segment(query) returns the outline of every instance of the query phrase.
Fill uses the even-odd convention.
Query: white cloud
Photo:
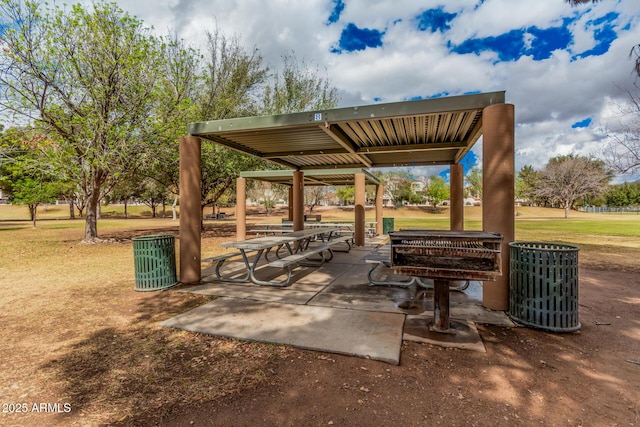
[[[640,12],[635,1],[604,1],[573,8],[563,0],[532,1],[486,0],[480,6],[477,0],[446,1],[442,0],[345,0],[345,8],[338,22],[328,26],[327,20],[335,4],[329,0],[289,1],[241,0],[117,0],[121,7],[138,16],[162,34],[169,28],[175,28],[181,37],[194,43],[202,43],[206,30],[213,30],[216,24],[228,35],[237,34],[246,47],[259,47],[268,65],[279,64],[282,56],[295,51],[296,55],[326,68],[331,80],[342,96],[341,106],[371,103],[375,100],[394,101],[418,96],[423,97],[441,93],[458,94],[475,91],[506,90],[507,102],[515,104],[516,113],[516,165],[532,164],[541,168],[552,156],[571,153],[590,154],[597,151],[602,143],[602,135],[596,129],[612,126],[615,109],[612,104],[625,102],[625,91],[633,87],[632,62],[627,58],[631,47],[640,42]],[[555,51],[549,59],[538,61],[526,56],[510,62],[499,62],[495,52],[460,54],[451,53],[450,48],[468,39],[495,36],[533,26],[547,28],[561,25],[563,18],[581,17],[570,27],[574,42],[565,50]],[[339,42],[342,30],[350,22],[359,27],[385,31],[383,47],[336,55],[329,51]],[[593,26],[587,23],[610,12],[618,13],[620,18],[614,23],[617,37],[606,54],[577,59],[572,56],[597,46]],[[440,7],[447,13],[459,14],[449,24],[452,28],[445,33],[416,30],[415,17],[425,10]],[[593,119],[589,128],[572,129],[571,125],[587,118]],[[528,34],[523,41],[530,45],[535,41]],[[479,143],[474,152],[481,157]]]

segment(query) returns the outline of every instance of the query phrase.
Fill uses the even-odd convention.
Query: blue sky
[[[214,30],[216,24],[228,35],[237,35],[246,47],[258,47],[269,65],[277,67],[283,56],[295,52],[296,56],[323,69],[342,97],[340,106],[347,106],[483,92],[505,90],[507,101],[516,105],[516,169],[528,164],[541,169],[551,157],[573,153],[579,155],[599,155],[604,144],[628,118],[621,114],[628,102],[627,90],[635,90],[629,50],[640,41],[640,6],[636,0],[602,0],[596,4],[572,7],[563,0],[516,1],[512,0],[272,0],[116,0],[122,8],[139,17],[161,34],[170,29],[195,46],[204,41],[204,29]],[[466,162],[481,162],[481,142]],[[430,175],[442,172],[441,168],[413,170],[416,175]]]

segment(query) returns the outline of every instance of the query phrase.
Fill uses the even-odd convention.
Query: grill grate
[[[463,280],[493,280],[501,274],[501,252],[502,236],[497,233],[470,231],[414,230],[404,230],[389,233],[391,241],[391,265],[405,274],[436,279]]]

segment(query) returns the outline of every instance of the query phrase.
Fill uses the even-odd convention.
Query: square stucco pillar
[[[192,283],[201,281],[201,149],[201,141],[199,137],[188,136],[180,138],[179,145],[180,217],[179,229],[180,249],[180,283]]]
[[[514,182],[515,178],[514,155],[514,106],[510,104],[497,104],[485,108],[483,112],[483,193],[482,208],[483,230],[501,233],[503,237],[502,251],[502,276],[495,281],[485,281],[483,285],[483,305],[488,308],[496,310],[509,310],[509,243],[514,241],[515,234],[514,225]]]
[[[355,212],[354,225],[355,228],[354,233],[355,246],[364,246],[365,242],[365,175],[362,173],[356,173],[354,179]]]
[[[246,178],[238,177],[236,183],[236,240],[246,240]]]
[[[464,179],[463,166],[459,164],[452,164],[450,167],[450,230],[464,230]]]
[[[376,187],[375,199],[376,221],[376,233],[378,236],[382,235],[383,229],[383,203],[384,187],[379,184]]]
[[[293,176],[293,227],[294,231],[303,230],[304,228],[304,175],[302,171],[294,171]]]

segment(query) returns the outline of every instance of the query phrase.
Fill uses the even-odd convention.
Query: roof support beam
[[[373,154],[405,152],[430,151],[447,150],[466,147],[466,143],[462,142],[457,143],[449,142],[442,142],[440,143],[412,144],[391,146],[384,146],[362,147],[357,150],[358,153],[369,153]]]
[[[459,163],[466,154],[478,139],[482,133],[482,120],[478,120],[474,128],[469,132],[469,137],[462,145],[457,153],[454,158],[454,163]]]
[[[326,149],[324,150],[300,150],[292,151],[274,152],[270,152],[263,155],[262,158],[268,159],[285,157],[288,156],[304,156],[315,155],[338,154],[345,154],[345,149]]]
[[[351,154],[364,165],[368,168],[372,167],[372,162],[364,156],[358,154],[354,145],[350,140],[337,126],[326,123],[323,127],[321,124],[320,128],[339,144],[341,146]]]

